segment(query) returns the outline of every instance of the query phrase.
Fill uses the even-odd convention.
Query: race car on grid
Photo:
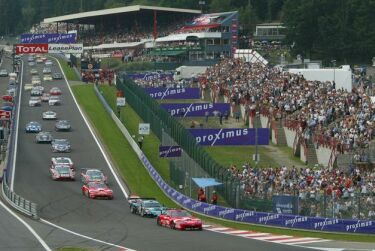
[[[32,121],[28,123],[27,124],[25,129],[26,133],[38,133],[42,131],[42,127],[40,123],[35,121]]]
[[[61,104],[61,100],[60,100],[59,96],[50,96],[48,102],[49,106],[54,106],[59,105]]]
[[[65,139],[53,139],[51,142],[51,146],[52,152],[57,152],[61,153],[66,152],[71,152],[71,146],[69,140]]]
[[[39,132],[36,136],[35,139],[36,143],[51,143],[51,142],[53,139],[53,137],[51,133],[50,132],[42,131],[43,132]]]
[[[156,217],[163,213],[167,208],[162,205],[157,201],[154,199],[140,199],[139,203],[136,203],[136,204],[135,208],[131,209],[131,212],[139,215],[143,217],[147,216],[152,217]]]
[[[51,96],[52,95],[57,96],[57,95],[61,95],[61,91],[60,88],[56,87],[52,87],[49,92]]]
[[[39,97],[30,97],[29,102],[29,106],[31,107],[40,106],[41,104],[41,98]]]
[[[51,165],[49,171],[50,169],[51,178],[54,180],[75,180],[75,172],[69,166],[65,165]]]
[[[69,121],[67,120],[58,120],[55,125],[55,130],[58,131],[69,131],[71,130],[71,126]]]
[[[50,94],[48,93],[43,93],[43,95],[41,97],[41,101],[44,102],[48,102],[50,97]]]
[[[82,191],[83,195],[93,199],[100,198],[104,198],[113,199],[113,191],[103,182],[87,182],[89,183],[83,185],[82,187]]]
[[[55,120],[57,117],[57,113],[53,111],[46,111],[42,113],[42,119],[45,120]]]
[[[137,208],[139,204],[140,204],[142,200],[155,200],[155,198],[143,198],[137,195],[131,195],[128,197],[128,201],[131,213],[136,213]]]
[[[202,221],[199,219],[193,216],[185,210],[181,209],[166,209],[162,214],[157,217],[157,225],[170,227],[171,229],[184,230],[191,229],[202,230]]]
[[[104,175],[102,171],[98,169],[90,169],[82,168],[81,171],[81,181],[86,184],[86,183],[93,182],[101,182],[108,183],[108,177]]]
[[[52,157],[51,160],[52,166],[60,165],[64,165],[68,166],[73,170],[75,170],[74,164],[72,160],[70,159],[72,158],[66,157]]]

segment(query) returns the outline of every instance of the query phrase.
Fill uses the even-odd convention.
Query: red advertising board
[[[0,110],[0,120],[10,120],[11,114],[11,112],[10,111]]]
[[[16,54],[33,54],[38,53],[36,54],[48,53],[48,44],[18,44],[14,47],[16,47]]]

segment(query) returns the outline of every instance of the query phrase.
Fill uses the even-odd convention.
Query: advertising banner
[[[83,44],[49,44],[48,47],[48,53],[55,54],[63,53],[66,54],[82,54],[83,52]]]
[[[201,116],[205,116],[205,113],[208,112],[209,116],[213,116],[215,112],[225,114],[227,111],[228,115],[230,111],[230,104],[228,103],[213,103],[215,104],[207,103],[190,103],[192,104],[186,103],[171,103],[167,104],[162,104],[160,105],[163,109],[167,110],[170,114],[171,116],[180,117],[188,117]]]
[[[150,124],[148,123],[139,123],[138,133],[141,135],[149,135],[150,133]]]
[[[127,77],[133,80],[143,80],[147,81],[158,80],[165,80],[172,81],[173,79],[173,73],[171,72],[145,72],[143,73],[130,73],[126,74]]]
[[[22,34],[20,39],[20,43],[46,44],[55,43],[60,43],[58,44],[67,43],[76,43],[76,34],[74,33],[62,34],[54,33],[52,34]]]
[[[48,44],[17,44],[16,46],[15,44],[16,50],[16,54],[33,54],[37,53],[40,54],[44,53],[48,53]]]
[[[197,143],[201,145],[213,146],[224,145],[256,145],[256,130],[258,130],[258,145],[269,145],[269,128],[257,128],[259,129],[251,128],[223,128],[221,129],[188,129],[191,134],[195,137]]]
[[[145,88],[146,93],[148,93],[152,98],[157,99],[199,99],[200,97],[200,89],[198,88]]]
[[[298,214],[298,198],[297,196],[283,195],[272,196],[273,210],[274,213],[293,214]]]
[[[237,209],[229,208],[197,201],[179,192],[167,184],[153,167],[145,155],[142,153],[140,157],[143,163],[153,179],[164,192],[171,198],[186,208],[199,213],[211,216],[239,222],[251,223],[298,229],[325,231],[352,233],[356,233],[375,234],[375,221],[365,220],[352,220],[311,217],[286,214],[257,212],[249,210]]]
[[[182,150],[180,146],[159,146],[159,157],[169,158],[170,157],[179,157],[181,156]]]

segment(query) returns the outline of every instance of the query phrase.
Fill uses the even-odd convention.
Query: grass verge
[[[77,100],[88,116],[91,122],[95,127],[96,131],[103,142],[106,146],[111,158],[115,162],[127,184],[133,192],[143,196],[151,196],[156,198],[161,202],[168,206],[174,207],[177,205],[167,197],[163,193],[153,181],[134,153],[130,146],[112,120],[105,111],[98,98],[97,98],[91,85],[77,85],[72,88]],[[375,237],[371,235],[345,234],[327,233],[306,231],[285,229],[266,227],[255,225],[244,224],[215,219],[199,215],[199,217],[208,224],[216,224],[237,229],[288,235],[306,237],[314,237],[335,240],[366,242],[375,242]],[[137,121],[137,117],[133,117],[130,112],[131,108],[126,106],[129,110],[125,119],[131,121]],[[112,95],[109,90],[104,88],[102,92],[106,95]]]
[[[73,68],[70,68],[68,64],[64,59],[60,58],[57,57],[57,59],[60,63],[66,76],[69,82],[70,81],[80,81],[80,79],[77,75]]]

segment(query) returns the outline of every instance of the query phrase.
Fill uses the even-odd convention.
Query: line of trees
[[[335,59],[341,61],[364,61],[368,62],[375,54],[375,0],[202,0],[76,0],[11,0],[0,0],[0,8],[3,12],[0,16],[0,35],[19,34],[29,29],[33,24],[38,23],[45,18],[79,12],[137,4],[197,9],[202,9],[206,12],[239,11],[241,28],[244,33],[251,36],[257,23],[276,21],[281,21],[288,29],[287,42],[295,45],[293,49],[295,53],[299,53],[311,58]],[[205,5],[198,5],[203,1]]]

